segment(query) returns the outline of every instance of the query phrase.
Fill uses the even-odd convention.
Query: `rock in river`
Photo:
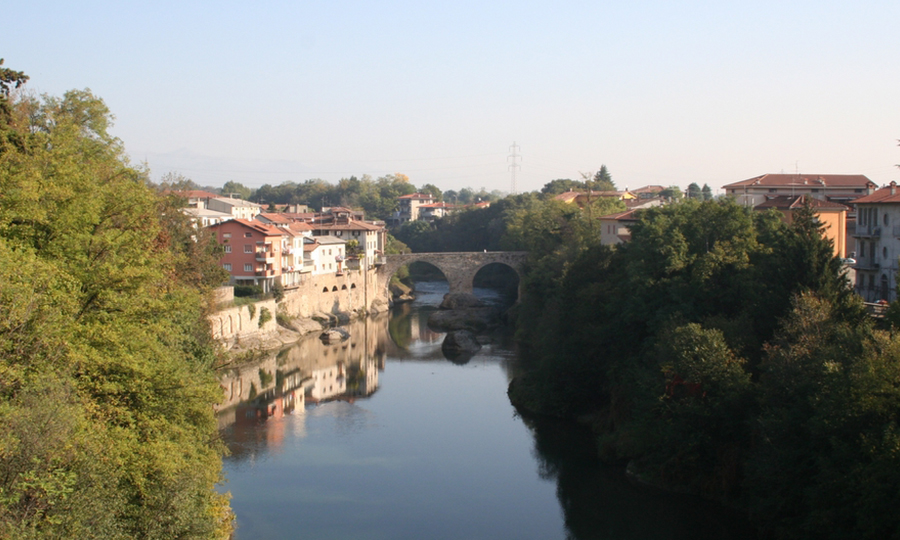
[[[484,307],[484,303],[479,298],[472,294],[468,293],[448,293],[444,295],[442,302],[439,307],[440,309],[449,310],[477,308]]]
[[[330,328],[322,333],[319,337],[325,343],[335,343],[343,341],[349,338],[350,336],[349,332],[342,328],[334,327],[336,328]]]
[[[468,330],[475,332],[480,332],[497,323],[499,314],[496,308],[486,307],[488,308],[476,308],[452,310],[439,310],[431,314],[428,319],[428,326],[433,329],[439,331],[445,331]]]
[[[447,334],[442,344],[442,351],[447,358],[453,359],[463,355],[471,355],[480,350],[481,345],[477,340],[475,334],[467,330],[451,331]]]

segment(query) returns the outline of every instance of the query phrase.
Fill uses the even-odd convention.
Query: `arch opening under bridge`
[[[519,278],[519,298],[521,298],[522,269],[527,256],[527,252],[453,252],[449,253],[415,253],[385,256],[385,263],[378,268],[379,282],[379,294],[385,301],[390,301],[389,285],[391,278],[400,267],[416,262],[424,262],[434,266],[443,273],[447,280],[450,293],[472,293],[475,276],[482,269],[491,264],[502,264],[512,269]]]

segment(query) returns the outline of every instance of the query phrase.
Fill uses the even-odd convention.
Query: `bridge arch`
[[[390,301],[388,288],[391,278],[401,266],[415,262],[424,262],[432,265],[439,269],[447,279],[451,293],[473,293],[473,279],[478,271],[489,264],[500,263],[510,267],[518,275],[520,286],[522,279],[522,268],[527,256],[527,252],[453,252],[449,253],[416,253],[385,256],[385,264],[379,267],[378,271],[379,279],[379,296],[385,300]]]

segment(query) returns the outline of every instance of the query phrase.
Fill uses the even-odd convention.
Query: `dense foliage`
[[[147,185],[145,172],[128,164],[119,141],[107,133],[112,118],[103,102],[88,91],[71,91],[60,97],[8,96],[4,85],[0,119],[0,352],[0,538],[223,538],[231,527],[227,499],[213,489],[220,476],[222,447],[218,441],[212,406],[222,396],[212,369],[215,358],[206,317],[207,293],[223,280],[213,242],[190,227],[173,199],[163,199]]]
[[[633,470],[648,480],[737,503],[748,509],[767,535],[780,538],[882,538],[900,536],[900,521],[890,509],[900,503],[900,336],[876,329],[842,276],[840,265],[808,207],[787,226],[773,213],[753,213],[730,201],[690,201],[642,211],[629,243],[613,249],[590,239],[566,248],[549,249],[537,237],[535,263],[526,277],[518,333],[532,353],[530,370],[510,387],[515,402],[541,413],[563,416],[592,415],[602,456],[631,461]]]
[[[573,204],[568,204],[555,200],[548,194],[525,193],[501,199],[484,208],[463,210],[430,223],[421,220],[407,222],[393,231],[394,237],[408,245],[413,252],[456,252],[489,250],[526,251],[541,254],[572,245],[583,245],[589,237],[599,236],[600,226],[594,218],[626,209],[623,202],[610,198],[599,198],[583,209]]]

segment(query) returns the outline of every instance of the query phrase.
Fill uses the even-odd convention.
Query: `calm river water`
[[[352,337],[340,345],[326,345],[313,336],[254,365],[236,369],[222,379],[229,399],[218,420],[231,454],[225,461],[226,490],[231,492],[240,539],[634,539],[754,538],[745,523],[718,508],[688,497],[659,493],[626,480],[620,469],[603,466],[596,459],[589,435],[577,426],[528,422],[516,414],[505,393],[517,358],[508,340],[496,335],[466,364],[449,362],[440,351],[443,335],[427,329],[426,320],[446,291],[446,283],[418,283],[418,299],[385,315],[348,325]]]

